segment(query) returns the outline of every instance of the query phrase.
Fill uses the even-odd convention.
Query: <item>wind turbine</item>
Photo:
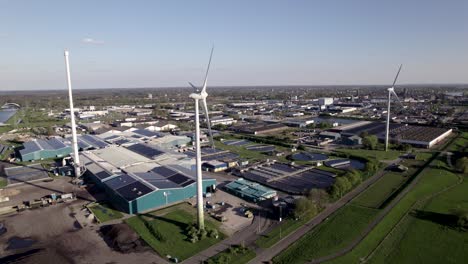
[[[191,96],[198,92],[200,97],[202,101],[202,107],[204,111],[205,118],[207,122],[208,132],[209,132],[210,144],[213,149],[215,148],[213,138],[211,127],[211,123],[209,117],[208,108],[206,100],[206,98],[208,95],[206,91],[207,81],[208,74],[210,66],[214,48],[214,45],[211,50],[209,61],[207,68],[203,85],[201,92],[199,88],[192,83],[190,81],[189,84],[190,86],[195,89],[195,93],[191,95],[190,96],[191,98],[195,98]],[[198,107],[196,107],[196,115],[198,115]]]
[[[66,73],[69,96],[70,112],[70,113],[72,132],[72,140],[74,156],[74,161],[75,177],[77,178],[81,176],[81,171],[78,151],[76,127],[74,109],[73,105],[72,90],[70,73],[69,58],[68,59],[69,54],[68,50],[65,50],[64,52],[66,69]]]
[[[385,151],[388,151],[389,137],[389,131],[390,117],[391,101],[392,93],[401,105],[401,102],[396,93],[395,92],[394,88],[400,72],[402,67],[402,64],[400,64],[399,68],[392,85],[391,87],[387,89],[388,91],[388,102],[387,117],[386,128],[385,147]]]
[[[204,223],[203,200],[202,174],[201,165],[201,157],[200,134],[199,109],[199,101],[202,100],[202,102],[208,124],[209,131],[212,144],[213,144],[210,121],[208,115],[208,110],[206,102],[206,98],[208,95],[206,91],[207,82],[208,74],[211,62],[214,47],[212,47],[209,60],[202,89],[201,90],[190,82],[188,83],[195,89],[194,93],[190,94],[190,98],[194,99],[195,103],[195,131],[196,153],[196,163],[197,185],[197,204],[198,222],[198,226],[199,230],[204,229]]]

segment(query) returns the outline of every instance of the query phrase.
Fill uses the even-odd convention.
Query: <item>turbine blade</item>
[[[202,89],[202,92],[206,91],[207,81],[209,70],[211,62],[214,49],[214,47],[213,45],[211,51],[209,61],[206,72],[204,81]]]
[[[211,127],[211,124],[209,116],[207,104],[206,99],[205,97],[202,101],[202,106],[204,110],[205,116],[207,123],[208,130],[209,134],[210,141],[212,148],[215,148],[214,143]]]
[[[188,82],[191,87],[194,88],[197,93],[199,90],[199,88],[195,86],[195,85],[190,82]]]
[[[398,96],[394,90],[391,91],[391,92],[395,97],[401,106],[404,108],[404,107],[401,101]]]
[[[390,87],[394,87],[398,78],[400,72],[402,67],[402,64],[400,64],[398,71],[393,82],[392,86]]]

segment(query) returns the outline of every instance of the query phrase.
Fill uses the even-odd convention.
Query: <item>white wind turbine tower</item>
[[[197,185],[197,202],[198,224],[199,230],[204,229],[204,223],[203,200],[202,178],[201,161],[200,131],[199,112],[199,100],[202,100],[203,106],[208,124],[209,131],[212,144],[213,144],[210,121],[208,115],[208,110],[207,106],[206,99],[208,95],[206,91],[207,82],[208,74],[211,62],[214,47],[212,47],[208,65],[207,68],[204,81],[203,86],[201,90],[190,82],[188,83],[195,89],[194,93],[190,94],[190,98],[194,99],[195,103],[195,131],[196,153],[196,163]]]
[[[77,178],[81,176],[81,171],[78,151],[77,138],[76,127],[74,111],[72,93],[71,79],[70,75],[69,58],[68,59],[69,54],[68,50],[65,50],[64,52],[66,68],[66,73],[69,96],[70,112],[70,113],[72,132],[72,140],[74,156],[74,161],[75,177]]]
[[[389,131],[390,117],[391,101],[392,93],[395,97],[400,103],[401,105],[401,102],[395,92],[394,87],[398,78],[400,72],[402,67],[401,63],[392,85],[391,87],[387,89],[388,91],[388,102],[387,117],[386,128],[385,147],[385,151],[388,151],[389,137]]]

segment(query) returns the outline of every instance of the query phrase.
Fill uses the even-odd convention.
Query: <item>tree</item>
[[[461,157],[463,158],[459,158],[456,163],[456,168],[461,172],[465,174],[468,174],[468,157]]]
[[[374,135],[370,135],[363,138],[362,142],[365,148],[372,150],[376,149],[378,142],[378,138]]]
[[[295,208],[293,212],[294,217],[296,218],[309,217],[314,215],[317,214],[318,210],[317,205],[311,200],[304,197],[295,200]]]
[[[360,173],[356,170],[350,170],[346,175],[345,177],[348,179],[352,186],[355,186],[362,182],[362,177]]]
[[[371,159],[367,161],[365,168],[365,170],[372,173],[378,170],[379,164],[379,162],[378,161],[374,159]]]
[[[311,189],[308,194],[307,198],[315,202],[319,207],[323,207],[326,202],[327,204],[329,196],[328,198],[328,195],[325,190],[321,189]]]
[[[337,178],[334,184],[333,184],[330,192],[331,192],[332,197],[336,198],[341,197],[348,191],[351,189],[352,189],[352,185],[349,180],[345,177],[337,177]]]

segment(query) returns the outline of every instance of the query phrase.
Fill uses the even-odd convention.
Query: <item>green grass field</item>
[[[374,184],[370,187],[364,192],[353,200],[353,203],[357,205],[374,208],[378,208],[382,203],[408,179],[408,177],[403,175],[403,174],[392,172],[387,173],[380,179]]]
[[[456,151],[465,152],[467,148],[468,144],[468,132],[463,132],[458,138],[454,140],[454,141],[451,145],[447,150],[450,151]]]
[[[151,246],[158,254],[164,257],[167,255],[178,258],[180,260],[184,260],[213,245],[224,239],[225,235],[219,232],[219,239],[207,238],[195,243],[191,243],[186,237],[185,230],[189,225],[195,222],[196,218],[195,209],[177,206],[170,208],[170,211],[163,215],[157,212],[134,216],[124,221],[133,228],[147,244]],[[206,218],[205,223],[207,229],[218,229],[218,225]],[[152,233],[147,226],[151,225],[155,229]],[[159,239],[154,235],[154,231],[159,234]]]
[[[260,247],[264,248],[268,248],[272,246],[278,242],[282,238],[283,238],[303,225],[308,222],[311,218],[307,218],[299,220],[295,220],[291,218],[286,218],[282,223],[271,230],[271,231],[257,239],[255,243]]]
[[[112,220],[119,219],[123,217],[122,213],[112,208],[106,204],[96,204],[88,207],[93,213],[101,223],[107,222]]]
[[[426,201],[432,195],[450,186],[454,186],[459,180],[456,174],[448,170],[445,157],[438,157],[422,172],[416,186],[404,196],[401,200],[371,232],[361,242],[357,247],[347,254],[326,263],[356,263],[366,259],[373,263],[389,263],[386,257],[392,257],[394,263],[450,263],[460,262],[465,255],[467,238],[460,240],[458,235],[453,235],[454,242],[449,239],[453,230],[449,230],[445,227],[431,223],[425,220],[413,219],[408,214],[415,209],[426,208],[432,204],[439,204],[439,210],[448,210],[454,206],[454,202],[436,202],[446,195],[452,195],[459,198],[466,199],[466,190],[455,192],[456,188]],[[447,252],[457,251],[453,256],[440,251],[439,248],[448,250]],[[439,244],[438,237],[448,245],[443,246]],[[419,227],[412,224],[420,222]],[[430,225],[436,225],[436,228],[431,228]],[[462,252],[459,245],[464,247]],[[446,249],[452,245],[452,249]],[[445,261],[440,262],[442,257]]]
[[[273,263],[304,263],[311,259],[327,255],[333,253],[350,243],[369,223],[375,216],[379,210],[352,205],[347,205],[340,209],[327,220],[309,232],[273,259]]]
[[[367,207],[375,208],[379,208],[394,192],[398,191],[401,186],[407,181],[424,165],[424,161],[420,160],[404,160],[401,164],[408,167],[408,171],[399,173],[400,172],[386,172],[384,176],[381,179],[371,186],[364,192],[352,201],[356,204]],[[426,155],[422,158],[426,160],[433,155]]]
[[[383,160],[392,160],[398,158],[403,152],[392,150],[388,150],[390,151],[386,152],[382,150],[376,150],[354,149],[338,149],[337,152],[339,152],[347,154],[354,156],[362,157],[367,159],[370,158],[370,159],[374,158],[380,161]]]
[[[204,263],[209,264],[243,264],[248,263],[251,259],[255,258],[256,255],[254,251],[248,248],[245,249],[245,252],[241,252],[242,250],[238,247],[240,246],[232,246],[232,247],[225,250],[210,258]]]

